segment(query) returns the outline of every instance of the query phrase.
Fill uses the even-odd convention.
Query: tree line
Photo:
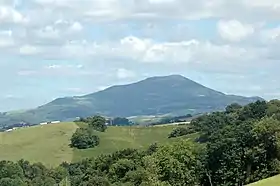
[[[60,166],[50,169],[46,168],[43,164],[39,163],[31,164],[30,162],[23,160],[21,160],[17,162],[7,161],[0,161],[0,185],[3,186],[58,186],[62,181],[68,177],[68,171],[64,167]]]
[[[259,101],[243,106],[236,104],[232,104],[226,107],[225,111],[206,114],[192,120],[189,126],[185,127],[180,126],[172,131],[167,137],[171,138],[183,136],[192,133],[198,133],[199,137],[194,140],[190,140],[183,138],[177,142],[166,145],[161,145],[153,144],[146,150],[127,149],[107,155],[102,155],[98,157],[81,161],[76,163],[65,164],[72,185],[108,185],[165,186],[182,186],[186,185],[193,186],[198,185],[207,186],[222,185],[220,186],[237,185],[245,185],[280,173],[280,101],[273,100],[269,102]]]

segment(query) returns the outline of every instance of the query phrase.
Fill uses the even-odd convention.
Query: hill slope
[[[173,129],[177,127],[176,125],[171,126],[157,127],[108,127],[105,133],[96,132],[100,139],[100,144],[97,148],[82,150],[73,149],[69,147],[71,137],[75,130],[78,126],[73,122],[68,123],[52,124],[21,129],[11,132],[6,132],[0,133],[0,160],[9,160],[16,161],[23,158],[31,162],[40,162],[49,167],[56,166],[64,161],[70,162],[73,161],[78,161],[84,158],[93,157],[106,153],[110,153],[127,148],[145,148],[155,142],[162,144],[175,141],[178,139],[168,139],[167,136]]]
[[[32,162],[43,162],[47,167],[59,165],[63,161],[71,162],[73,155],[73,150],[69,147],[70,139],[72,135],[75,131],[78,126],[74,123],[63,123],[61,124],[57,124],[40,126],[36,126],[28,128],[19,129],[11,132],[4,132],[0,133],[0,160],[9,160],[16,161],[23,158]]]
[[[7,113],[0,115],[0,123],[14,121],[39,122],[49,120],[69,120],[78,117],[84,117],[96,114],[100,114],[108,116],[124,116],[124,117],[140,115],[150,115],[173,114],[177,115],[181,114],[206,112],[223,109],[229,104],[236,102],[243,105],[261,99],[257,97],[244,97],[224,94],[201,85],[180,75],[169,75],[171,76],[155,77],[149,78],[132,84],[115,86],[109,88],[105,90],[83,96],[59,98],[45,105],[39,107],[35,109],[20,113]]]

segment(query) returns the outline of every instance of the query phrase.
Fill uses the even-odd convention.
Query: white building
[[[51,123],[53,124],[60,123],[60,121],[52,121]]]

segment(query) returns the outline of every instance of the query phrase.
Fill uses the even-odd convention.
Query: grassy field
[[[95,132],[100,138],[100,145],[96,148],[84,150],[74,150],[74,154],[73,159],[75,161],[79,160],[85,157],[91,157],[99,155],[103,153],[109,153],[126,148],[146,148],[152,143],[158,142],[156,143],[162,144],[174,141],[175,139],[168,139],[167,137],[170,132],[178,126],[174,126],[168,125],[170,126],[150,127],[109,127],[105,133]]]
[[[71,161],[73,156],[73,150],[69,146],[69,141],[73,132],[76,130],[77,126],[73,123],[64,123],[60,124],[54,124],[50,125],[38,126],[27,128],[20,129],[10,132],[6,132],[0,133],[0,160],[18,160],[22,158],[28,160],[32,162],[43,162],[47,166],[53,166],[57,165],[63,161]]]
[[[78,126],[74,123],[69,123],[53,124],[20,129],[10,132],[6,132],[0,133],[0,160],[11,160],[15,161],[22,158],[34,162],[42,162],[48,167],[57,165],[64,161],[70,162],[71,161],[77,161],[87,157],[93,157],[105,153],[109,153],[126,148],[143,148],[147,147],[152,143],[157,142],[161,144],[172,142],[177,139],[168,139],[167,136],[176,126],[168,125],[170,126],[148,127],[109,127],[105,133],[96,132],[100,139],[100,145],[96,148],[85,150],[72,150],[69,146],[71,136]]]
[[[276,176],[266,179],[262,180],[258,182],[247,185],[248,186],[279,186],[280,184],[280,175],[277,176]]]

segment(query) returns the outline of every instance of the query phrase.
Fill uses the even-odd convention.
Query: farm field
[[[276,176],[262,180],[248,185],[246,186],[279,186],[280,184],[280,175]]]
[[[173,129],[177,127],[176,125],[157,126],[149,127],[139,127],[135,126],[129,127],[109,127],[105,133],[96,132],[100,139],[100,144],[97,148],[82,150],[73,149],[69,147],[70,139],[72,135],[78,127],[75,123],[71,122],[66,123],[53,124],[19,129],[11,132],[6,132],[0,133],[0,160],[10,160],[14,161],[22,159],[25,159],[31,162],[41,162],[47,166],[50,167],[56,166],[64,161],[70,162],[80,160],[84,158],[93,157],[106,153],[111,153],[117,150],[128,148],[146,148],[151,144],[156,142],[159,144],[173,142],[179,139],[168,139],[167,136]]]

